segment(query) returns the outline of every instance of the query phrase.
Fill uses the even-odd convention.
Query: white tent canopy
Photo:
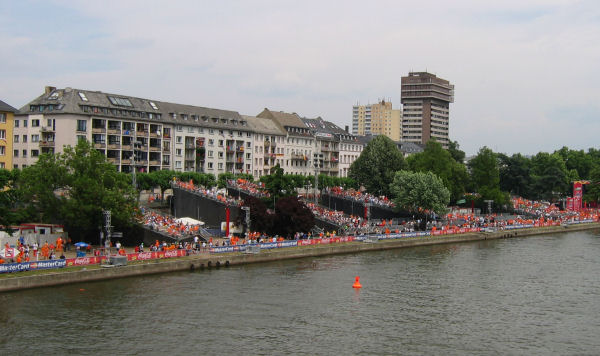
[[[204,225],[205,223],[199,220],[194,219],[190,217],[183,217],[175,220],[175,222],[190,225]]]

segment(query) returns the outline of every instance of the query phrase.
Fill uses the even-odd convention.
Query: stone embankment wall
[[[565,228],[560,226],[501,231],[492,233],[476,233],[383,240],[373,243],[356,242],[269,250],[264,250],[257,254],[230,253],[218,254],[204,254],[173,260],[162,260],[119,267],[93,269],[74,271],[58,271],[54,273],[22,277],[7,278],[0,280],[0,292],[14,290],[102,280],[168,272],[229,266],[243,264],[256,263],[299,258],[382,250],[418,246],[466,242],[566,232],[587,230],[600,228],[600,223],[587,223],[589,224],[571,225]]]

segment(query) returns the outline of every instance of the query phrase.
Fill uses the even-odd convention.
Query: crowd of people
[[[270,196],[269,192],[264,189],[264,184],[262,183],[257,184],[248,180],[239,178],[237,179],[227,180],[228,187],[231,187],[255,197],[260,198],[269,198]]]
[[[226,191],[217,189],[217,187],[213,187],[209,189],[205,188],[201,186],[196,186],[191,179],[189,182],[175,181],[175,183],[179,188],[188,190],[209,199],[213,200],[232,206],[242,206],[243,200],[239,198],[235,198],[227,195]]]
[[[352,189],[346,190],[341,187],[332,187],[325,189],[327,193],[333,196],[340,197],[346,199],[353,200],[357,202],[368,203],[372,205],[387,208],[392,208],[396,205],[389,199],[385,196],[375,196],[371,194]]]
[[[142,218],[140,222],[144,225],[148,226],[151,230],[157,231],[167,235],[172,238],[180,240],[179,239],[190,237],[198,233],[201,225],[181,222],[174,217],[162,214],[150,210],[142,209]]]
[[[45,260],[51,260],[59,258],[64,259],[64,252],[70,250],[71,246],[71,239],[62,239],[62,237],[58,237],[55,242],[48,243],[47,241],[43,244],[40,245],[36,242],[31,244],[25,243],[22,237],[21,237],[13,249],[7,242],[4,247],[4,257],[0,257],[0,264],[5,263],[18,263]],[[13,253],[9,258],[7,254],[12,249]]]

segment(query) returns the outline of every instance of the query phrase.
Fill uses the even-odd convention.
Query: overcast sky
[[[320,116],[341,126],[351,126],[352,105],[373,103],[382,98],[391,99],[395,108],[400,107],[400,79],[411,71],[429,71],[455,84],[455,101],[450,107],[450,139],[456,140],[467,154],[473,154],[485,145],[498,152],[532,154],[542,151],[551,152],[563,146],[578,150],[600,146],[600,1],[543,0],[363,1],[103,1],[20,1],[0,0],[0,41],[2,50],[0,99],[18,108],[40,95],[46,85],[94,90],[158,100],[238,111],[246,115],[256,115],[264,108],[293,112],[309,117]]]

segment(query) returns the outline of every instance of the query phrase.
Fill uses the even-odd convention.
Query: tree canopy
[[[41,222],[62,224],[75,239],[95,236],[98,232],[98,228],[103,225],[102,210],[110,210],[112,214],[112,222],[115,227],[129,227],[134,220],[134,211],[136,207],[136,193],[132,186],[131,176],[123,173],[117,172],[115,166],[107,161],[106,157],[93,148],[87,141],[82,140],[74,147],[66,146],[62,154],[45,154],[40,156],[36,164],[23,169],[19,182],[19,188],[23,197],[38,213],[37,220]]]
[[[421,209],[432,211],[439,215],[444,214],[447,206],[450,200],[450,192],[444,185],[441,179],[431,172],[418,172],[400,171],[395,174],[393,182],[390,186],[396,206],[409,211],[417,212]]]
[[[406,164],[402,154],[394,142],[389,138],[383,135],[379,135],[369,142],[360,155],[351,165],[348,176],[358,183],[366,188],[371,194],[391,196],[390,185],[394,178],[395,173],[405,168]]]
[[[427,144],[424,152],[413,154],[407,158],[407,163],[410,170],[416,172],[431,172],[440,178],[451,194],[451,200],[455,201],[461,198],[465,192],[465,186],[468,180],[468,174],[465,166],[454,159],[450,152],[442,148],[441,144],[431,139]]]

